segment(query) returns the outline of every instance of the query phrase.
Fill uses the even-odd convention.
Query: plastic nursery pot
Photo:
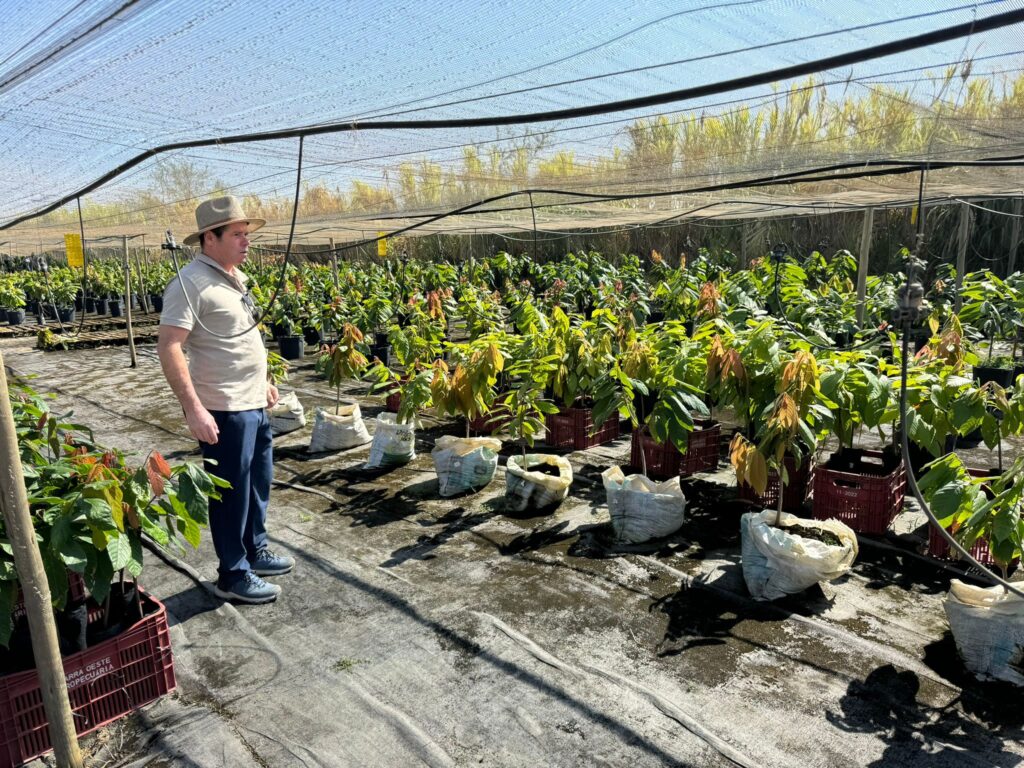
[[[1015,367],[1005,368],[1001,367],[975,366],[973,370],[974,379],[979,384],[984,384],[988,382],[994,382],[1005,388],[1013,386],[1015,375]]]
[[[104,298],[96,298],[94,301],[95,312],[100,315],[104,315],[108,314],[108,308],[109,303],[108,299]]]
[[[297,360],[303,358],[305,350],[305,339],[301,336],[282,336],[278,339],[279,351],[282,357],[289,360]]]
[[[123,314],[123,302],[119,299],[112,299],[108,301],[108,309],[110,317],[121,317]]]
[[[744,579],[754,600],[774,600],[789,594],[796,594],[820,582],[831,581],[848,571],[859,553],[856,535],[849,527],[836,520],[819,521],[801,518],[782,512],[779,528],[774,525],[777,511],[767,509],[760,512],[745,513],[741,518],[741,556]],[[822,541],[793,530],[795,525],[807,532],[815,531],[831,533],[831,541]]]
[[[84,300],[84,311],[87,313],[96,313],[96,299],[92,297],[86,297]]]
[[[546,454],[528,454],[524,457],[520,455],[510,456],[507,463],[505,498],[507,509],[514,512],[552,510],[566,498],[573,476],[571,464],[563,457]]]
[[[61,323],[70,323],[75,321],[76,309],[73,307],[68,307],[66,308],[62,307],[57,309],[58,318]]]
[[[22,309],[15,310],[6,310],[6,319],[9,325],[19,325],[23,323],[25,319],[25,311]]]
[[[163,308],[163,295],[151,294],[150,297],[150,302],[153,312],[157,313],[162,312]]]

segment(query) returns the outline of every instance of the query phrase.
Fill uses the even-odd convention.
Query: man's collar
[[[200,252],[195,258],[200,261],[213,267],[218,270],[230,279],[234,279],[244,285],[248,282],[249,278],[240,270],[236,268],[233,275],[229,273],[216,261],[204,253]]]

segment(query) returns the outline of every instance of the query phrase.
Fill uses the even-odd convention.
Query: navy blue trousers
[[[219,429],[218,443],[214,444],[199,442],[203,457],[217,461],[216,466],[207,465],[207,470],[229,482],[231,489],[219,489],[223,497],[219,500],[211,499],[209,505],[211,534],[219,563],[218,572],[223,586],[232,585],[244,576],[257,552],[267,547],[266,519],[273,469],[272,435],[267,411],[263,408],[237,412],[210,411]]]

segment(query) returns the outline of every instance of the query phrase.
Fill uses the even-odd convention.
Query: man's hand
[[[280,398],[278,388],[272,384],[268,384],[267,393],[267,408],[273,408],[278,402]]]
[[[185,412],[187,424],[191,433],[197,440],[209,444],[217,444],[219,436],[219,429],[213,417],[205,407],[200,405]]]

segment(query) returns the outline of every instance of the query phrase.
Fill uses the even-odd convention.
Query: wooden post
[[[335,249],[335,241],[332,236],[329,240],[329,244],[331,251],[331,261],[333,278],[335,289],[338,290],[340,284],[338,267],[337,256]]]
[[[748,247],[747,243],[748,237],[748,220],[743,220],[741,224],[741,246],[740,263],[739,267],[741,270],[746,269],[749,263],[748,258]]]
[[[970,209],[967,203],[961,203],[960,220],[959,224],[955,287],[956,295],[954,311],[959,313],[962,305],[961,292],[965,268],[967,247],[969,238],[970,220]]]
[[[30,516],[12,409],[10,405],[6,372],[0,353],[0,469],[0,506],[24,598],[44,709],[48,722],[50,735],[58,765],[64,768],[82,768],[83,762],[72,717],[51,602],[51,596]]]
[[[148,296],[144,292],[144,284],[142,278],[142,268],[138,248],[136,248],[134,255],[135,266],[139,277],[139,286],[141,302],[143,304],[144,310],[147,314],[151,311]]]
[[[1020,238],[1022,209],[1024,209],[1021,197],[1014,200],[1012,210],[1015,216],[1012,220],[1007,270],[1007,275],[1013,274],[1016,270],[1016,260],[1017,250],[1019,246]]]
[[[138,366],[132,326],[131,289],[131,284],[130,267],[127,240],[127,236],[122,236],[123,256],[123,265],[125,285],[125,310],[127,337],[131,363],[130,367],[135,368]]]
[[[868,207],[864,212],[859,257],[857,280],[857,303],[856,312],[858,325],[863,325],[866,306],[866,284],[868,272],[870,249],[873,226],[873,208]]]

